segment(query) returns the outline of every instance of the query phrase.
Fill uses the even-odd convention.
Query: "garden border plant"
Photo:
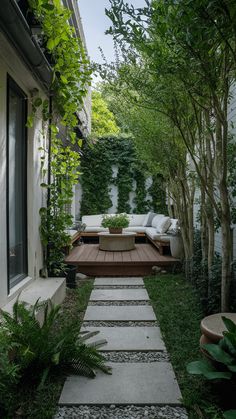
[[[50,97],[49,102],[37,96],[32,103],[32,114],[28,116],[27,126],[32,128],[34,119],[37,113],[41,112],[44,123],[49,121],[48,128],[51,139],[51,145],[49,145],[49,152],[43,148],[39,148],[42,153],[41,158],[42,174],[46,176],[45,161],[48,153],[49,167],[48,182],[42,182],[41,186],[47,189],[48,197],[48,205],[40,209],[41,221],[41,236],[44,247],[45,265],[45,277],[50,272],[57,275],[63,267],[63,254],[62,249],[70,243],[69,236],[64,232],[72,225],[72,218],[66,210],[66,206],[71,204],[73,196],[73,187],[78,181],[78,169],[80,156],[75,147],[82,147],[82,140],[77,138],[76,132],[78,124],[77,111],[83,107],[83,99],[87,92],[87,88],[91,80],[91,68],[82,42],[75,33],[75,29],[70,25],[69,20],[71,16],[71,11],[63,6],[59,0],[52,0],[49,4],[48,0],[29,0],[30,10],[42,28],[41,41],[50,57],[53,74],[49,93]],[[63,127],[65,138],[61,139],[62,131],[59,127]]]

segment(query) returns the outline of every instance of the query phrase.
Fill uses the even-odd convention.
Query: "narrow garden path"
[[[187,414],[181,403],[181,394],[160,331],[155,314],[150,304],[149,297],[142,278],[96,278],[84,319],[83,328],[87,330],[100,330],[100,334],[90,340],[107,339],[107,344],[100,348],[113,371],[111,376],[99,372],[94,380],[79,376],[69,376],[64,385],[59,402],[60,408],[55,418],[79,418],[83,419],[108,418],[114,419],[135,418],[148,418],[187,419]]]

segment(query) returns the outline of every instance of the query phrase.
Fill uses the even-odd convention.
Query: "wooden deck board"
[[[81,246],[75,247],[65,259],[66,263],[76,265],[78,266],[78,271],[88,275],[103,276],[135,276],[139,275],[140,276],[147,275],[151,273],[152,266],[159,266],[167,268],[176,265],[179,261],[171,256],[167,255],[160,255],[157,249],[150,244],[137,244],[134,250],[122,252],[111,252],[99,250],[98,244],[85,244]]]

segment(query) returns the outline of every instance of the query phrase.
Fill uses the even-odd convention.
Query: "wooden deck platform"
[[[179,260],[167,255],[160,255],[157,249],[150,244],[136,244],[135,249],[130,251],[117,252],[103,251],[99,250],[99,244],[83,244],[83,245],[75,247],[65,259],[66,263],[78,266],[78,271],[90,276],[143,276],[151,274],[153,266],[159,266],[166,269],[174,266],[179,263]]]

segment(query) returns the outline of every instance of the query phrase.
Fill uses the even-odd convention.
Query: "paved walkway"
[[[78,418],[82,419],[103,418],[165,418],[172,419],[176,418],[187,419],[186,411],[181,405],[181,393],[160,332],[154,312],[150,304],[149,297],[145,289],[142,278],[96,278],[84,319],[83,330],[100,330],[100,334],[90,340],[106,339],[108,343],[100,349],[113,369],[112,375],[107,375],[99,372],[94,380],[79,376],[69,376],[64,385],[59,402],[60,408],[56,418]]]

